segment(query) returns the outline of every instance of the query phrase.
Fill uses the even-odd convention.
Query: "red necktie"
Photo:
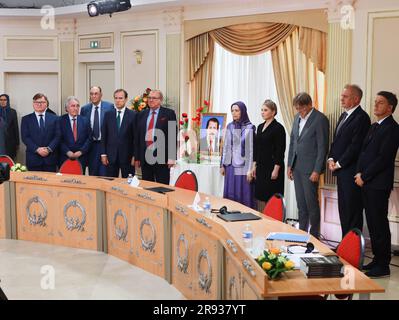
[[[156,112],[154,111],[152,111],[152,116],[149,123],[147,132],[146,141],[147,147],[151,145],[153,143],[153,139],[152,136],[153,136],[152,132],[154,127],[155,117]]]
[[[76,122],[77,122],[76,120],[78,119],[74,118],[73,119],[73,133],[75,143],[77,140],[77,126]]]

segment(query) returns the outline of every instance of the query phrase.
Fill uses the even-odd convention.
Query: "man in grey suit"
[[[317,238],[319,237],[320,219],[320,209],[318,195],[318,190],[320,175],[324,173],[329,140],[329,123],[326,116],[314,108],[311,97],[306,93],[300,93],[293,99],[293,104],[298,112],[294,119],[290,140],[287,174],[289,179],[294,181],[296,198],[297,202],[299,219],[299,226],[301,230],[308,231],[310,222],[310,233]]]

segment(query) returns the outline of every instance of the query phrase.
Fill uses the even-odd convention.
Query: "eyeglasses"
[[[37,104],[45,104],[48,102],[44,101],[35,101],[32,103]]]
[[[158,100],[161,98],[157,97],[148,97],[148,100]]]
[[[0,99],[0,101],[7,101],[7,99]]]

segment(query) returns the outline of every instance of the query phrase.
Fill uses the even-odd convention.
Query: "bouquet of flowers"
[[[179,123],[180,123],[180,129],[182,134],[182,138],[184,139],[185,148],[184,149],[184,155],[182,155],[186,158],[190,157],[189,156],[188,150],[187,143],[189,139],[188,130],[188,123],[189,121],[187,113],[182,113],[182,118]]]
[[[12,166],[10,170],[14,172],[24,172],[28,171],[26,166],[19,164],[21,163],[17,163],[13,166]]]
[[[256,260],[257,262],[267,274],[269,278],[273,280],[281,277],[282,273],[288,271],[293,270],[295,264],[290,260],[283,256],[281,250],[277,248],[273,248],[269,250],[264,250],[263,254],[259,256]]]
[[[129,101],[128,106],[128,108],[137,112],[141,112],[143,110],[148,106],[147,104],[148,100],[148,96],[151,91],[151,88],[147,88],[144,92],[143,94],[137,96]]]

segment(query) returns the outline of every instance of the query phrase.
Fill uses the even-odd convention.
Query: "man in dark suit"
[[[361,188],[365,210],[367,223],[371,241],[372,251],[374,256],[372,262],[362,268],[367,271],[366,275],[370,277],[384,277],[390,275],[390,271],[389,266],[391,258],[391,236],[388,217],[388,203],[394,180],[395,160],[399,143],[399,126],[392,116],[398,103],[397,97],[392,92],[382,91],[377,94],[375,101],[374,111],[377,121],[371,127],[363,143],[357,165],[355,180],[356,184]]]
[[[16,110],[12,109],[10,105],[10,100],[8,94],[2,94],[0,97],[0,116],[3,120],[5,124],[5,144],[6,154],[14,160],[15,160],[18,148],[20,143],[18,122]]]
[[[128,93],[123,89],[117,89],[114,93],[114,102],[115,108],[104,115],[104,120],[101,133],[101,160],[107,171],[107,176],[114,177],[119,177],[119,170],[121,170],[122,177],[126,178],[130,174],[135,174],[134,161],[134,139],[136,132],[136,113],[125,106],[128,100]]]
[[[320,222],[320,210],[318,196],[318,190],[320,175],[324,172],[328,147],[329,122],[326,116],[312,107],[312,98],[305,92],[297,94],[292,103],[298,112],[294,119],[291,135],[290,142],[287,173],[289,179],[294,181],[295,190],[299,219],[299,226],[301,230],[308,231],[310,222],[310,233],[317,238],[319,237]]]
[[[154,181],[165,184],[169,184],[170,178],[170,168],[176,163],[177,139],[177,130],[176,115],[173,110],[161,106],[163,99],[163,95],[161,91],[157,90],[152,90],[148,96],[148,102],[149,108],[143,111],[138,114],[136,144],[135,142],[136,152],[136,168],[141,166],[142,170],[142,179],[149,181]]]
[[[47,104],[45,94],[38,93],[33,98],[33,104],[34,112],[23,117],[21,123],[21,132],[22,140],[26,146],[26,164],[29,171],[42,171],[55,172],[58,158],[57,155],[57,150],[60,140],[60,131],[58,117],[50,113],[46,112]]]
[[[370,118],[366,112],[361,108],[360,103],[363,93],[361,89],[356,85],[346,85],[341,95],[341,105],[345,110],[340,117],[336,127],[328,158],[328,167],[337,178],[338,205],[341,224],[342,238],[352,229],[357,228],[362,231],[363,223],[363,205],[362,201],[361,190],[354,182],[353,178],[356,173],[356,166],[362,144],[370,126]]]
[[[80,104],[76,97],[71,96],[66,99],[65,108],[67,113],[60,117],[61,142],[60,143],[60,167],[66,159],[78,160],[84,169],[87,165],[87,156],[91,142],[91,128],[89,122],[86,118],[79,115]]]
[[[112,102],[102,101],[102,91],[101,87],[97,86],[90,87],[90,103],[86,104],[81,109],[81,115],[87,118],[91,126],[93,134],[92,137],[92,141],[88,155],[88,159],[89,174],[92,176],[106,176],[106,167],[102,164],[101,159],[101,133],[105,112],[114,110]]]

